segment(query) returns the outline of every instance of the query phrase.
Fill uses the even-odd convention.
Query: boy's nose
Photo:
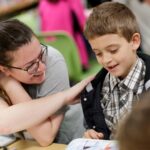
[[[107,64],[111,62],[112,60],[112,58],[110,54],[105,54],[103,57],[103,64]]]

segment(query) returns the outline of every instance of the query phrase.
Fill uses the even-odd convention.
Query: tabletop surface
[[[62,144],[58,144],[54,143],[47,147],[43,147],[39,146],[37,142],[34,141],[20,140],[18,141],[17,141],[9,146],[8,145],[8,150],[65,150],[66,146],[67,145]],[[2,150],[1,148],[0,150]]]

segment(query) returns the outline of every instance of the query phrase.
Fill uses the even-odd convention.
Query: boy
[[[5,112],[1,111],[1,116],[5,116],[9,110],[10,105],[24,104],[29,101],[41,98],[45,99],[45,96],[59,92],[69,88],[69,82],[67,68],[63,57],[57,50],[52,47],[41,44],[34,33],[24,24],[17,20],[6,20],[0,22],[0,87],[4,90],[10,101],[9,105],[4,103],[3,101],[0,101],[0,107],[2,110],[4,106],[6,110]],[[81,134],[85,131],[82,124],[83,119],[81,109],[79,105],[77,105],[72,109],[68,110],[66,109],[62,109],[58,112],[48,117],[44,120],[27,128],[20,125],[20,129],[25,128],[29,132],[25,132],[25,136],[27,138],[26,133],[30,133],[31,137],[32,137],[38,141],[40,145],[45,146],[51,144],[56,138],[56,141],[54,142],[67,143],[74,138],[83,135]],[[26,91],[19,92],[20,86],[18,85],[15,89],[12,80],[16,80],[24,87]],[[9,122],[8,124],[9,120],[6,116],[3,121],[3,124],[7,123],[7,128],[14,131],[15,126],[12,126]],[[79,123],[80,127],[76,127],[76,123]],[[13,121],[13,117],[11,114],[10,117]],[[65,121],[62,123],[63,119]],[[26,122],[26,119],[23,121]],[[38,110],[41,111],[41,109]]]
[[[108,139],[112,139],[116,131],[116,127],[118,123],[132,108],[134,102],[133,97],[137,97],[136,102],[138,99],[138,95],[149,88],[149,78],[150,72],[149,67],[150,56],[143,54],[137,54],[136,52],[141,43],[139,30],[134,14],[124,5],[119,3],[111,2],[106,2],[94,8],[92,12],[87,21],[84,33],[90,44],[96,56],[98,63],[102,65],[103,69],[98,73],[96,77],[86,88],[83,92],[81,101],[85,118],[87,124],[89,129],[84,135],[85,137],[97,139],[101,138]]]

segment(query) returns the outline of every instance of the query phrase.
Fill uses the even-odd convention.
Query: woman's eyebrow
[[[39,59],[39,57],[42,53],[42,48],[41,50],[37,57],[23,65],[23,66],[27,66],[32,64],[38,57]]]

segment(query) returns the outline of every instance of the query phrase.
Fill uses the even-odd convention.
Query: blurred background
[[[56,47],[63,55],[66,61],[69,73],[70,81],[73,84],[94,73],[96,73],[102,68],[96,61],[96,59],[87,40],[86,39],[83,34],[83,30],[87,19],[93,8],[99,4],[108,1],[112,1],[110,0],[0,0],[0,21],[12,18],[16,18],[23,22],[31,28],[37,36],[42,43]],[[123,3],[129,7],[133,12],[136,16],[138,21],[141,33],[142,39],[142,43],[139,49],[139,51],[150,54],[150,20],[147,18],[150,18],[150,0],[112,0],[113,1],[117,1]]]

